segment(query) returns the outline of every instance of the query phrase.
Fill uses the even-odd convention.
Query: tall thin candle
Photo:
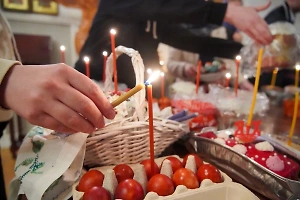
[[[226,80],[225,87],[229,87],[230,77],[231,79],[231,74],[230,73],[226,73],[225,76],[226,76]]]
[[[161,98],[164,98],[165,97],[165,93],[164,88],[165,90],[164,86],[165,88],[165,82],[164,84],[165,80],[164,78],[165,74],[162,72],[160,73],[161,79]]]
[[[85,56],[84,59],[86,70],[86,76],[90,78],[90,69],[89,64],[90,60],[89,57]]]
[[[298,112],[299,95],[298,86],[299,88],[299,75],[300,65],[296,65],[295,80],[296,94],[295,92],[294,108],[293,117],[291,127],[289,132],[288,145],[291,145],[291,140],[293,136],[296,124]]]
[[[277,74],[278,72],[278,68],[276,68],[273,70],[271,82],[271,86],[275,86]]]
[[[154,165],[155,167],[154,154],[154,134],[153,117],[153,104],[152,89],[152,85],[148,84],[147,86],[148,104],[149,123],[149,139],[150,151],[151,169],[151,175],[154,175],[155,171],[153,170],[155,170]]]
[[[197,65],[197,69],[196,84],[196,94],[198,94],[199,87],[200,83],[201,70],[202,64],[201,60],[199,60]]]
[[[238,92],[238,86],[239,72],[239,68],[240,64],[241,56],[237,55],[239,56],[236,56],[236,70],[235,85],[235,96],[237,96]]]
[[[114,86],[115,92],[118,92],[118,86],[117,71],[116,57],[115,46],[115,39],[116,31],[115,29],[111,29],[110,31],[111,45],[111,49],[113,56],[113,65],[114,81]]]
[[[104,84],[106,77],[106,73],[105,75],[106,71],[106,65],[107,57],[108,53],[105,51],[103,51],[103,82]]]
[[[247,126],[248,128],[251,127],[252,120],[255,106],[256,102],[256,98],[258,90],[259,83],[261,70],[263,56],[264,52],[264,48],[260,48],[258,55],[258,62],[256,72],[254,88],[252,99],[252,103],[250,109],[250,111],[247,122]]]
[[[66,50],[65,46],[61,45],[63,46],[60,46],[61,54],[61,62],[64,63],[65,63],[65,48]]]

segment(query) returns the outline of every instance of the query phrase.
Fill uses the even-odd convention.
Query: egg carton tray
[[[206,179],[202,181],[199,188],[193,189],[189,189],[182,185],[177,186],[173,194],[168,196],[160,196],[156,193],[152,192],[147,193],[144,200],[158,200],[162,199],[169,200],[198,200],[201,195],[201,200],[241,200],[239,199],[248,200],[259,200],[259,198],[252,193],[252,192],[242,185],[234,182],[232,180],[228,175],[221,171],[223,179],[223,183],[214,183],[210,180]],[[112,194],[114,194],[114,191],[118,184],[113,169],[114,166],[103,166],[105,167],[93,168],[100,171],[104,174],[105,178],[104,177],[103,187],[108,190]],[[147,179],[145,171],[143,165],[139,164],[130,164],[129,166],[133,169],[134,173],[133,179],[139,182],[145,191],[147,186]],[[173,173],[169,160],[162,161],[167,157],[156,158],[155,161],[158,166],[162,165],[160,173],[171,177]],[[185,167],[196,173],[196,164],[193,156],[189,156]],[[73,192],[73,200],[81,200],[84,193],[76,190],[78,183],[73,185],[72,194]],[[178,156],[174,155],[172,156],[179,158]]]
[[[214,165],[227,174],[236,181],[272,200],[300,200],[300,173],[298,181],[293,180],[280,176],[246,156],[237,152],[230,147],[224,144],[221,144],[214,140],[197,136],[200,133],[192,134],[187,144],[191,152],[194,151],[204,160]],[[265,133],[261,133],[263,134],[257,138],[257,141],[267,141],[274,146],[275,150],[288,156],[299,164],[300,164],[300,152],[277,140]],[[235,130],[231,129],[217,131],[212,126],[211,129],[208,128],[204,131],[210,130],[219,133],[233,134]]]

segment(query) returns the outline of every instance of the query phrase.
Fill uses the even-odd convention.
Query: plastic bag
[[[274,37],[273,41],[270,45],[266,46],[263,57],[262,66],[265,69],[272,69],[276,68],[280,69],[287,68],[293,68],[299,58],[299,53],[300,45],[299,36],[294,26],[287,22],[277,22],[270,25],[269,26],[271,32]],[[249,39],[247,43],[241,50],[241,55],[242,59],[241,63],[242,73],[249,77],[255,75],[255,68],[257,64],[257,59],[260,46],[253,41]]]

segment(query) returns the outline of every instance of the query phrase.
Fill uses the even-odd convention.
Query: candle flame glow
[[[65,46],[61,45],[63,46],[60,46],[60,50],[62,51],[65,51],[66,47],[65,49]]]
[[[231,76],[231,74],[230,73],[226,73],[225,77],[226,75],[226,78],[230,78]]]
[[[115,29],[111,29],[110,32],[111,34],[116,35],[116,30]]]
[[[154,71],[156,72],[152,73],[148,80],[145,82],[145,85],[149,85],[150,84],[157,79],[160,74],[160,71]]]
[[[299,71],[300,69],[300,65],[298,63],[295,68],[297,68],[295,69]]]
[[[86,63],[90,61],[89,57],[86,56],[85,55],[84,60]]]
[[[159,63],[162,67],[164,65],[164,61],[159,61]]]
[[[163,76],[165,75],[164,72],[160,72],[160,76],[164,77]]]
[[[237,57],[236,55],[236,60],[241,60],[241,56],[239,54]]]
[[[152,69],[148,68],[147,71],[148,74],[151,74],[152,73]]]
[[[108,55],[107,51],[103,51],[103,56],[107,56]]]

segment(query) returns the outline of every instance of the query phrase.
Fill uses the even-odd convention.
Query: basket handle
[[[144,82],[144,66],[143,61],[138,51],[135,50],[131,48],[129,48],[122,46],[115,47],[116,57],[117,58],[123,53],[131,57],[132,64],[134,69],[136,80],[136,85]],[[112,79],[113,75],[113,57],[111,53],[110,55],[107,59],[106,68],[106,78],[104,84],[104,91],[112,91],[113,89],[113,83]],[[142,108],[143,108],[145,101],[145,90],[142,90],[138,92],[138,93],[134,95],[135,101],[135,111],[137,115],[140,120],[144,120],[144,113]]]

